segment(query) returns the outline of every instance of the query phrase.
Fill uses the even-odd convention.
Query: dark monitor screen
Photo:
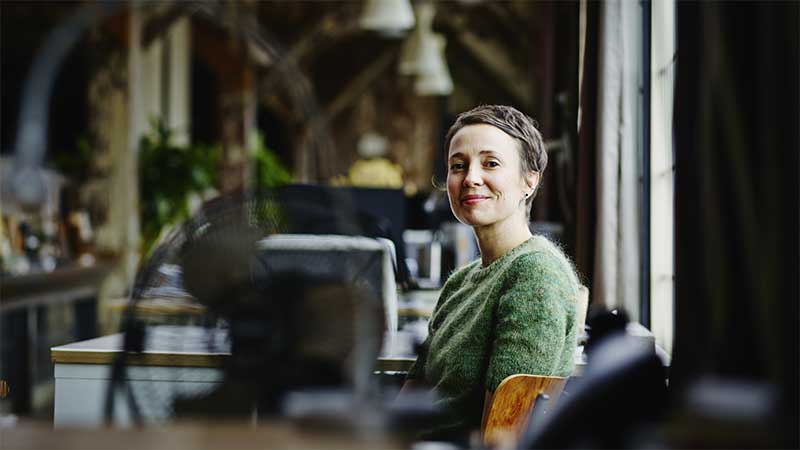
[[[404,244],[402,237],[406,221],[406,199],[402,189],[321,186],[309,184],[291,184],[278,189],[278,195],[286,208],[290,231],[295,233],[357,235],[388,238],[394,243],[397,259],[397,280],[403,287],[408,285],[408,273],[405,266]]]

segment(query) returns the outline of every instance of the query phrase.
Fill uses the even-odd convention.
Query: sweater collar
[[[480,258],[474,262],[475,266],[474,270],[472,272],[472,279],[475,280],[481,279],[505,266],[510,262],[514,260],[516,256],[522,253],[527,249],[531,247],[537,236],[532,236],[532,237],[515,247],[498,258],[485,267],[482,266]]]

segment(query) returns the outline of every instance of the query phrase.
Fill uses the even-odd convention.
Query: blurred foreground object
[[[277,421],[255,425],[251,423],[235,423],[220,421],[189,421],[160,427],[128,429],[109,428],[88,432],[84,429],[72,428],[53,429],[51,425],[27,421],[19,421],[13,426],[2,429],[4,448],[69,449],[113,449],[122,450],[161,449],[256,449],[265,448],[320,449],[325,448],[370,449],[409,448],[408,441],[384,434],[367,435],[344,432],[338,429],[302,428],[289,421]]]
[[[663,431],[662,442],[673,448],[793,448],[790,443],[792,428],[796,431],[798,417],[781,416],[778,412],[778,393],[774,386],[766,383],[743,379],[735,379],[707,376],[697,379],[675,402],[676,407],[672,420]]]
[[[123,320],[123,351],[112,365],[112,377],[106,401],[107,420],[111,422],[118,390],[124,392],[134,424],[147,421],[145,412],[156,399],[175,399],[166,409],[175,415],[167,418],[220,418],[261,421],[285,418],[357,431],[367,429],[380,430],[399,416],[391,411],[373,373],[388,321],[393,322],[389,331],[396,328],[396,303],[386,303],[383,294],[396,294],[393,281],[388,287],[382,280],[393,271],[384,259],[391,255],[370,238],[295,234],[291,232],[308,226],[314,215],[300,214],[305,222],[296,224],[299,209],[316,207],[311,203],[270,191],[256,194],[234,194],[212,200],[156,247],[137,275],[127,316]],[[165,393],[163,383],[130,383],[128,374],[140,354],[150,352],[150,336],[157,331],[138,311],[137,303],[165,290],[164,282],[181,280],[171,291],[205,308],[205,319],[191,318],[200,327],[170,326],[169,332],[175,348],[205,345],[208,351],[231,354],[222,361],[220,382],[203,392]],[[164,278],[161,268],[170,263],[182,276]],[[345,214],[340,225],[352,232],[360,228]],[[354,209],[334,203],[328,205],[343,214]],[[384,314],[384,306],[394,308],[394,314]],[[432,411],[432,405],[417,408],[421,411]]]
[[[626,335],[627,318],[623,314],[595,313],[590,321],[590,338],[587,344],[588,364],[583,375],[571,384],[568,395],[563,395],[558,405],[547,414],[538,405],[534,405],[527,427],[519,442],[519,448],[636,448],[643,444],[640,433],[658,423],[664,416],[667,406],[667,393],[662,362],[652,349],[645,348],[636,338]]]

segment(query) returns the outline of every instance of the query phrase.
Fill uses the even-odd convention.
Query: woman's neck
[[[487,266],[497,259],[529,239],[532,235],[528,227],[527,222],[519,220],[509,220],[484,227],[474,227],[473,229],[477,239],[482,261],[483,268]]]

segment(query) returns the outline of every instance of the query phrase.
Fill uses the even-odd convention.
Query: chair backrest
[[[576,312],[576,318],[577,334],[579,338],[584,334],[589,302],[589,291],[586,286],[580,285],[578,289]]]
[[[549,398],[546,410],[552,408],[560,395],[568,378],[561,377],[515,374],[504,379],[491,397],[487,399],[484,409],[482,428],[482,436],[484,444],[491,447],[501,443],[509,443],[509,438],[514,444],[526,426],[528,418],[539,394],[546,394]]]

